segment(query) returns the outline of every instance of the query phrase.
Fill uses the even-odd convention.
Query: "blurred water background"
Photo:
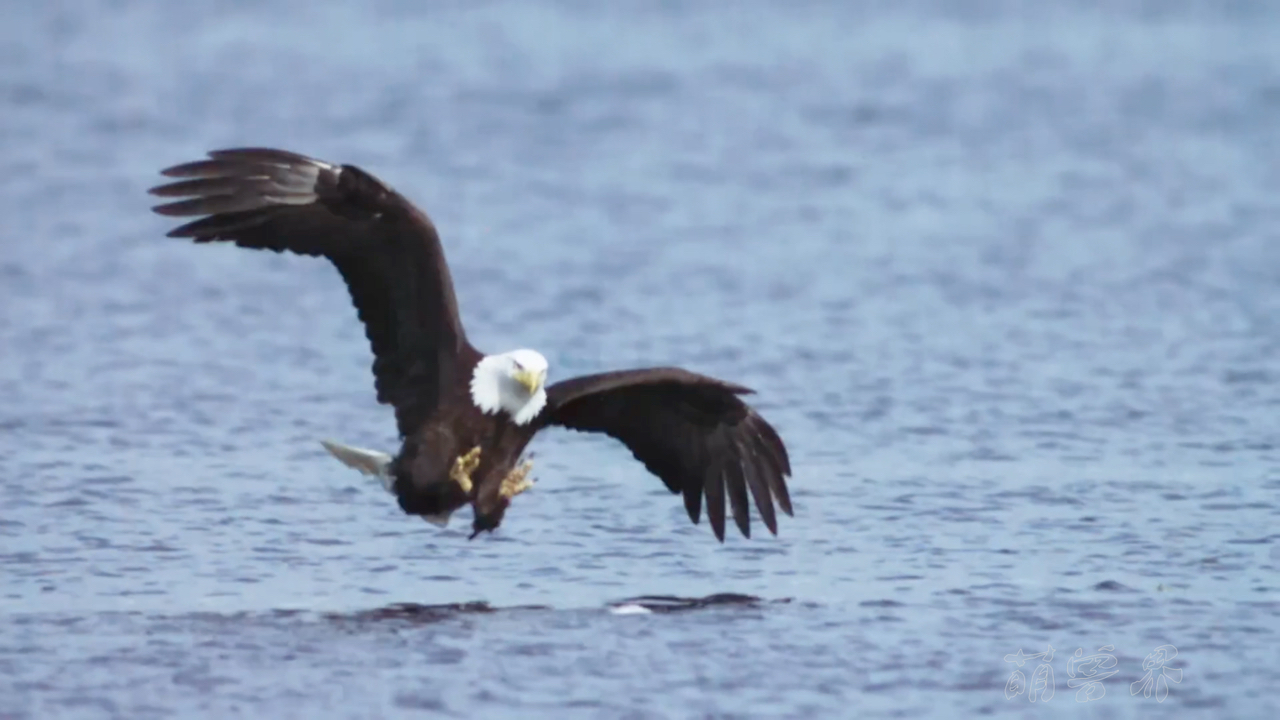
[[[813,717],[1262,718],[1280,714],[1280,533],[1277,529],[1280,306],[1280,6],[1266,2],[575,2],[19,1],[5,5],[0,42],[0,718],[390,717],[575,718]],[[380,488],[324,455],[320,437],[395,450],[393,416],[373,400],[369,350],[338,275],[326,262],[169,240],[147,194],[159,168],[239,144],[277,146],[366,168],[418,202],[439,224],[471,338],[484,350],[537,347],[552,360],[552,378],[616,367],[673,363],[745,384],[792,449],[796,514],[773,536],[716,541],[616,442],[561,431],[535,440],[537,488],[518,499],[499,532],[467,543],[468,515],[444,532],[402,513]],[[1144,696],[1141,683],[1159,646],[1176,647],[1163,687]],[[720,593],[754,596],[693,605],[618,602],[646,594],[699,598]]]

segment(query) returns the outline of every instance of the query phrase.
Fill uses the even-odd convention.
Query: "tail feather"
[[[344,464],[365,474],[373,476],[378,478],[387,492],[394,494],[395,477],[391,470],[392,457],[383,452],[348,446],[322,439],[321,443],[327,451]]]
[[[452,514],[448,512],[432,515],[422,515],[423,519],[427,522],[437,527],[444,528],[448,525],[451,515]]]
[[[395,494],[394,485],[396,480],[391,468],[392,456],[378,451],[348,446],[328,440],[319,441],[327,451],[344,464],[365,474],[378,478],[387,493]],[[437,515],[427,515],[421,516],[428,522],[438,527],[447,527],[451,513],[442,513]]]

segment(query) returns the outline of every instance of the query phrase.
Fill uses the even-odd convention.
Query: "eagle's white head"
[[[544,385],[549,365],[545,357],[536,351],[528,349],[521,349],[500,354],[484,356],[476,365],[470,384],[470,391],[474,403],[486,415],[506,411],[517,425],[524,425],[536,417],[546,404],[547,398]]]

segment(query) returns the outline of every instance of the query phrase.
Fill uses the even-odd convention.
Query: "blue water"
[[[0,718],[422,717],[547,718],[835,717],[1266,718],[1280,714],[1280,359],[1280,7],[1262,2],[581,3],[571,2],[182,3],[108,1],[9,5],[0,38]],[[324,454],[319,438],[395,450],[393,415],[374,401],[368,347],[337,273],[322,261],[164,239],[172,223],[149,212],[159,168],[235,145],[273,145],[367,168],[422,205],[440,225],[470,336],[484,350],[537,347],[552,360],[552,379],[615,367],[672,363],[748,385],[791,449],[796,514],[770,535],[719,543],[616,442],[560,431],[535,440],[537,488],[518,498],[499,532],[467,542],[469,515],[443,531],[402,514],[382,489]],[[1005,695],[1017,658],[1051,648],[1055,695]],[[1150,654],[1173,645],[1168,693],[1131,694]],[[1084,702],[1070,682],[1096,671],[1106,695]],[[646,595],[704,598],[702,605],[624,601]],[[1115,662],[1073,663],[1107,645]],[[1021,667],[1029,686],[1042,660]]]

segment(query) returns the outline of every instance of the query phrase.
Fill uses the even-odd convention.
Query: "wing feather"
[[[760,516],[766,527],[776,526],[776,517],[768,485],[757,466],[759,455],[750,448],[740,448],[739,466]]]
[[[741,465],[741,448],[735,440],[732,444],[734,451],[734,456],[725,457],[721,459],[722,472],[724,479],[724,486],[727,492],[734,521],[744,537],[750,538],[750,525],[748,491],[744,474]]]
[[[785,445],[773,427],[758,416],[754,416],[747,421],[755,432],[757,440],[753,447],[756,451],[764,454],[774,471],[765,475],[765,479],[780,507],[788,515],[793,514],[787,485],[783,479],[791,474],[791,466]]]
[[[333,164],[291,152],[267,148],[241,148],[211,151],[208,158],[162,169],[161,175],[180,180],[150,189],[154,196],[179,199],[152,208],[158,214],[177,217],[202,216],[167,232],[170,237],[187,237],[198,243],[225,241],[244,247],[328,258],[343,277],[374,354],[373,370],[378,401],[394,406],[401,435],[413,432],[437,403],[456,366],[479,355],[465,337],[448,268],[436,229],[426,214],[377,179],[355,166]]]
[[[713,532],[720,541],[724,540],[727,491],[729,508],[742,535],[750,538],[750,494],[769,532],[777,534],[775,502],[790,516],[792,512],[785,479],[791,472],[786,450],[774,429],[738,397],[752,390],[677,368],[654,368],[588,375],[556,383],[548,388],[548,406],[540,417],[541,426],[560,426],[580,431],[604,433],[624,443],[641,463],[673,493],[681,493],[686,511],[694,524],[699,522],[704,501]]]
[[[712,466],[707,469],[704,484],[704,490],[706,497],[707,514],[714,534],[718,540],[722,542],[725,534],[725,510],[724,487],[724,476],[719,467]]]

